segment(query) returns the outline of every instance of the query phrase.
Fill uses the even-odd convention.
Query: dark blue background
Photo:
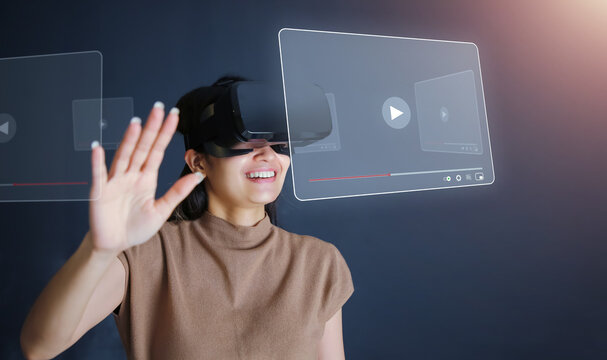
[[[104,97],[133,96],[136,115],[145,116],[156,99],[172,106],[186,90],[211,82],[228,71],[254,78],[280,76],[277,31],[289,27],[475,42],[479,47],[497,181],[490,186],[299,203],[294,199],[289,175],[279,203],[281,226],[291,231],[314,235],[336,244],[348,262],[354,279],[355,293],[343,308],[344,340],[347,359],[607,359],[607,243],[605,233],[607,106],[607,4],[599,0],[509,1],[379,1],[327,0],[319,1],[254,1],[172,2],[131,4],[124,2],[18,2],[0,4],[0,57],[97,50],[104,54]],[[76,249],[88,227],[87,202],[48,203],[0,203],[1,337],[0,359],[20,359],[19,332],[27,312],[43,287]],[[67,359],[100,359],[125,357],[113,320],[110,316],[58,358]],[[167,152],[161,169],[159,191],[165,191],[183,167],[183,140],[176,136]],[[38,166],[35,158],[26,158],[22,166]],[[44,151],[46,144],[30,144]]]

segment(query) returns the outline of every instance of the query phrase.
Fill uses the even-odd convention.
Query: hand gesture
[[[179,120],[177,107],[172,109],[164,122],[164,104],[156,101],[142,132],[140,119],[133,118],[116,153],[108,176],[103,148],[94,141],[92,152],[92,176],[91,197],[95,194],[100,194],[98,200],[90,201],[89,212],[90,225],[89,238],[95,251],[117,254],[125,249],[145,242],[151,238],[168,218],[176,206],[199,184],[203,177],[201,173],[189,174],[181,178],[159,199],[154,199],[158,180],[158,170],[163,158],[165,150],[173,136]]]

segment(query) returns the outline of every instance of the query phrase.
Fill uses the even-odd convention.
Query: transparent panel
[[[472,43],[292,29],[282,29],[279,33],[279,40],[286,110],[289,133],[294,193],[300,201],[490,184],[495,181],[477,46]],[[326,123],[317,119],[321,111],[312,111],[301,105],[311,86],[322,89],[326,97],[331,119],[330,133]],[[300,141],[302,127],[315,136],[314,140]],[[317,132],[310,127],[318,123]]]
[[[448,75],[415,83],[415,94],[421,146],[423,150],[430,151],[482,154],[481,130],[475,86],[474,75],[472,71],[468,70],[463,72]]]
[[[97,51],[86,52],[33,56],[0,59],[0,201],[44,201],[89,200],[91,180],[90,143],[94,140],[102,141],[101,126],[102,102],[98,100],[79,107],[77,99],[102,99],[102,55]],[[93,200],[100,194],[92,194]]]
[[[92,141],[99,140],[99,123],[89,121],[96,116],[99,108],[102,109],[101,129],[102,133],[102,144],[105,150],[118,148],[124,132],[133,116],[134,111],[133,98],[129,97],[122,97],[118,98],[90,99],[79,99],[73,101],[74,141],[74,147],[76,151],[90,151],[90,145]]]

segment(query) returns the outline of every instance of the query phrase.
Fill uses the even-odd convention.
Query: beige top
[[[146,243],[128,249],[118,255],[126,270],[126,286],[123,301],[115,313],[115,319],[128,359],[317,359],[319,342],[323,334],[325,322],[340,309],[354,291],[351,275],[345,260],[334,245],[314,237],[290,233],[272,224],[267,216],[254,226],[234,225],[206,211],[198,220],[176,223],[168,222]]]

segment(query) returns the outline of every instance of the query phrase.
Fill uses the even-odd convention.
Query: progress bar
[[[453,169],[437,170],[423,171],[409,172],[393,173],[370,175],[353,176],[343,177],[322,178],[316,179],[309,179],[310,182],[323,181],[341,180],[352,179],[369,178],[374,177],[400,176],[407,175],[416,175],[425,174],[440,173],[451,172],[472,171],[481,170],[484,168],[463,168],[461,169]]]
[[[67,185],[86,185],[89,183],[87,182],[49,182],[45,183],[16,183],[0,184],[0,187],[17,186],[46,186]]]

